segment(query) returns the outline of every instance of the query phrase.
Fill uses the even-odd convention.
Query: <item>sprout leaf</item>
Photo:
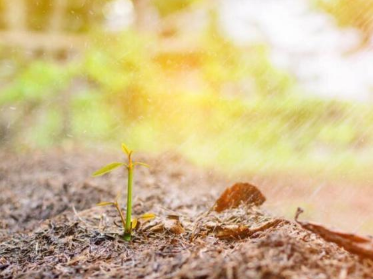
[[[94,172],[92,176],[95,177],[100,176],[109,172],[110,172],[115,169],[119,167],[124,165],[124,163],[114,162],[116,163],[113,163],[109,164],[95,172]]]
[[[134,165],[141,165],[145,167],[149,168],[151,167],[147,164],[142,162],[135,162]]]
[[[131,151],[130,150],[126,145],[127,144],[122,143],[121,145],[122,149],[125,154],[129,155]]]

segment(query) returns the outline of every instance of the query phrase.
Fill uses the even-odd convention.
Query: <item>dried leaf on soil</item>
[[[299,224],[305,229],[309,230],[318,235],[327,241],[333,242],[346,250],[350,252],[358,255],[362,257],[369,258],[373,260],[373,239],[366,237],[350,233],[345,233],[340,231],[329,229],[319,224],[310,222],[303,222],[298,220],[299,215],[304,211],[301,209],[299,207],[296,213],[295,221]]]
[[[138,218],[141,219],[144,221],[146,221],[154,219],[156,216],[154,213],[146,213],[142,215]]]
[[[138,229],[138,228],[143,226],[146,223],[154,219],[157,216],[153,213],[146,213],[136,218],[133,218],[132,221],[132,229]]]
[[[182,225],[180,221],[175,219],[172,219],[168,218],[165,222],[164,227],[165,225],[165,229],[175,234],[181,234],[185,232],[185,230]]]
[[[185,230],[179,219],[179,217],[175,218],[175,216],[171,215],[172,216],[167,216],[167,218],[162,218],[161,222],[152,226],[148,228],[143,228],[146,230],[148,229],[149,231],[156,232],[162,232],[166,231],[170,232],[174,234],[181,234],[185,232]]]
[[[255,233],[265,231],[280,224],[283,220],[279,219],[275,219],[273,220],[268,222],[264,224],[259,227],[255,228],[252,229],[246,226],[239,225],[237,226],[231,226],[221,227],[216,229],[215,236],[221,239],[241,239],[249,237]]]
[[[131,227],[132,229],[136,229],[138,223],[138,219],[136,218],[132,218],[131,223]]]
[[[251,184],[247,183],[237,183],[232,186],[226,189],[216,202],[216,203],[213,209],[217,212],[223,211],[227,209],[236,208],[242,203],[246,205],[256,205],[258,206],[264,203],[266,199],[257,187]]]

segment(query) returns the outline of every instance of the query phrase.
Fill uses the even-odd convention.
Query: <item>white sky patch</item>
[[[358,44],[358,36],[356,31],[351,29],[340,29],[335,26],[332,18],[325,14],[312,8],[309,0],[220,0],[220,8],[221,22],[226,34],[241,44],[261,42],[267,43],[270,47],[273,62],[280,67],[289,71],[297,78],[305,90],[324,97],[358,100],[360,101],[373,100],[373,62],[373,52],[369,51],[346,55],[346,52]]]
[[[127,28],[131,25],[134,20],[134,10],[132,2],[128,0],[116,0],[107,4],[105,13],[106,17],[106,27],[111,31],[118,31],[123,30]]]

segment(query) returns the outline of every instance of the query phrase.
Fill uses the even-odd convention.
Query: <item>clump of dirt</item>
[[[121,204],[125,202],[125,178],[123,173],[118,172],[96,179],[89,178],[91,172],[116,157],[109,154],[53,151],[47,154],[30,154],[26,156],[0,154],[0,186],[2,193],[0,200],[0,278],[95,278],[297,278],[373,278],[373,261],[360,258],[304,229],[298,223],[274,217],[263,209],[256,206],[244,204],[218,212],[210,210],[219,194],[231,183],[209,172],[202,172],[176,156],[169,155],[156,158],[145,156],[140,159],[154,166],[149,170],[139,168],[135,174],[134,215],[153,212],[158,216],[153,220],[140,224],[132,242],[126,242],[121,239],[122,228],[116,225],[119,220],[114,208],[101,208],[94,206],[99,201],[111,199],[122,189]],[[248,227],[244,234],[231,234]]]

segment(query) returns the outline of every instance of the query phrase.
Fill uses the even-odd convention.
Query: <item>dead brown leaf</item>
[[[233,226],[219,227],[216,229],[215,236],[221,239],[241,239],[249,237],[253,235],[254,233],[261,232],[276,226],[283,222],[283,220],[281,219],[275,219],[273,220],[268,222],[256,228],[252,228],[252,229],[246,226],[238,225],[240,226]]]
[[[181,234],[185,232],[185,230],[182,225],[180,221],[177,219],[172,219],[168,218],[165,222],[164,226],[166,230],[167,230],[175,234]]]
[[[238,207],[242,203],[249,205],[256,205],[258,206],[264,203],[266,199],[257,187],[251,184],[247,183],[237,183],[232,186],[226,189],[216,202],[213,208],[216,212],[220,212],[229,209]]]
[[[181,223],[179,219],[179,216],[170,215],[165,218],[162,218],[160,223],[157,224],[149,228],[146,229],[153,232],[163,232],[168,231],[174,234],[181,234],[185,232],[185,230]]]
[[[329,229],[319,224],[310,222],[303,222],[298,220],[299,215],[304,211],[299,207],[296,212],[295,221],[305,229],[311,231],[316,234],[323,238],[324,240],[335,243],[339,246],[352,253],[358,255],[362,257],[369,258],[373,260],[373,239],[368,237],[360,236],[355,234],[342,232],[340,231]]]
[[[248,227],[244,226],[227,226],[225,227],[219,227],[216,229],[215,236],[221,239],[242,239],[248,237],[251,233],[250,229]]]

